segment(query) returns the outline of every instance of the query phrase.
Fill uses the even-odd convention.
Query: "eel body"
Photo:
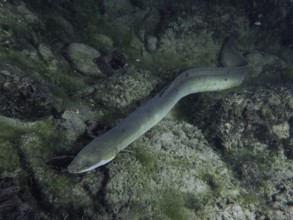
[[[223,67],[206,67],[189,69],[181,74],[166,88],[161,91],[154,97],[128,116],[116,126],[107,132],[97,137],[82,149],[69,165],[67,170],[71,173],[82,173],[92,170],[109,162],[123,149],[159,122],[174,106],[180,99],[189,94],[201,92],[216,91],[232,88],[240,85],[244,79],[247,71],[247,62],[231,45],[229,40],[222,47],[220,57]]]

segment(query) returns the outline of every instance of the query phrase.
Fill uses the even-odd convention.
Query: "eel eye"
[[[84,163],[83,166],[84,168],[88,168],[89,166],[89,164],[88,163]]]

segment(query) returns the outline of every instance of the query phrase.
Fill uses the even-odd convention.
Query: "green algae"
[[[88,202],[88,197],[86,197],[83,189],[68,175],[63,173],[59,170],[54,169],[54,165],[50,166],[48,163],[53,156],[60,151],[64,150],[65,145],[58,133],[51,128],[47,134],[46,129],[50,124],[38,126],[38,129],[43,131],[38,132],[28,133],[22,136],[19,142],[19,146],[25,166],[23,167],[32,177],[37,185],[37,190],[41,193],[43,197],[46,197],[46,201],[54,201],[54,204],[45,201],[43,205],[52,206],[60,213],[70,206],[75,207],[80,207],[80,203],[76,201],[76,198],[83,197],[77,201]],[[72,189],[78,190],[72,194]]]
[[[242,148],[237,150],[237,152],[226,152],[223,156],[223,158],[230,167],[231,165],[232,169],[235,169],[239,164],[239,162],[248,161],[253,161],[257,163],[262,169],[264,172],[268,170],[272,167],[275,162],[275,160],[276,156],[274,151],[269,151],[269,152],[265,154],[262,152],[253,152],[251,149],[247,148]]]
[[[35,25],[38,21],[37,17],[33,14],[26,8],[24,4],[20,4],[19,6],[13,6],[9,4],[1,4],[0,15],[0,25],[7,26],[8,26],[13,29],[14,32],[23,32],[31,28],[31,25]]]
[[[208,202],[212,201],[213,197],[212,198],[211,193],[207,192],[200,192],[195,195],[193,194],[186,194],[184,195],[185,201],[185,206],[192,210],[196,210],[196,213],[197,215],[202,212],[206,204],[208,204]]]
[[[240,200],[245,204],[250,204],[259,205],[260,203],[260,196],[256,194],[258,193],[252,192],[245,192],[241,191],[239,197]]]
[[[47,175],[51,177],[47,179],[46,183],[52,193],[61,195],[64,191],[66,189],[70,189],[74,188],[75,184],[76,184],[69,176],[61,175],[57,175],[53,173],[49,172]]]
[[[61,96],[65,98],[68,94],[73,94],[77,91],[85,86],[84,79],[82,78],[67,67],[62,57],[57,58],[49,48],[48,46],[38,43],[45,38],[49,41],[50,37],[46,35],[42,37],[38,30],[42,28],[42,24],[39,23],[39,19],[22,4],[16,7],[9,4],[3,4],[0,10],[0,18],[5,17],[0,21],[0,25],[5,25],[5,29],[1,26],[0,31],[1,35],[0,42],[2,42],[9,38],[8,45],[2,44],[6,46],[0,47],[0,58],[1,60],[19,68],[23,71],[30,75],[33,79],[43,83],[50,87],[52,92],[56,94],[62,94]],[[14,49],[15,45],[21,44],[28,45],[32,43],[34,47],[29,47],[27,46],[21,51]],[[39,48],[35,48],[37,44]]]
[[[1,141],[0,148],[0,162],[1,160],[0,167],[0,173],[2,174],[4,171],[7,176],[7,173],[12,173],[21,168],[20,159],[18,155],[18,153],[14,145],[8,141],[3,140],[0,136],[0,143]]]
[[[144,168],[144,169],[148,170],[152,172],[154,172],[157,168],[156,160],[154,156],[151,152],[146,150],[144,147],[145,146],[138,145],[138,144],[134,142],[132,145],[137,145],[133,147],[133,148],[135,152],[136,159],[141,163]]]
[[[191,211],[187,209],[185,203],[185,199],[182,194],[178,193],[176,190],[172,189],[165,189],[165,191],[160,195],[162,195],[162,199],[160,203],[161,211],[172,220],[184,220],[189,219],[190,212]]]
[[[111,38],[104,34],[92,34],[91,37],[92,38],[88,41],[96,48],[98,48],[99,52],[106,54],[111,52],[114,48],[113,42]]]
[[[3,43],[8,41],[10,39],[14,37],[14,34],[8,31],[1,29],[0,30],[0,41],[2,45]]]
[[[224,178],[219,175],[215,173],[207,172],[203,172],[200,177],[210,188],[213,196],[215,197],[220,195],[224,190],[225,176]]]
[[[49,62],[48,64],[41,61],[40,58],[34,59],[28,58],[27,55],[23,54],[18,51],[0,48],[0,59],[7,62],[12,65],[16,66],[27,73],[30,73],[33,78],[38,81],[42,82],[49,87],[50,87],[53,94],[65,97],[71,94],[75,94],[76,92],[85,87],[85,79],[78,74],[63,68],[60,66],[55,66],[53,69]]]
[[[62,131],[56,132],[53,122],[50,118],[35,122],[23,122],[19,120],[2,117],[0,119],[0,131],[1,129],[0,138],[0,174],[4,176],[10,176],[25,186],[28,182],[28,176],[30,177],[30,181],[37,179],[43,179],[47,174],[49,172],[47,163],[53,154],[63,149],[66,144],[63,140]],[[60,190],[64,192],[64,189],[69,186],[71,181],[67,181],[61,176],[54,175],[55,178],[45,178],[49,181]],[[54,180],[55,185],[53,183]]]
[[[25,129],[16,128],[7,124],[1,120],[0,121],[0,152],[0,162],[1,160],[0,167],[0,173],[4,172],[5,170],[5,173],[11,173],[16,171],[16,170],[21,168],[21,159],[19,156],[19,151],[17,147],[17,146],[22,135],[25,134]]]
[[[4,170],[9,167],[15,167],[18,163],[18,167],[23,161],[25,159],[18,156],[23,154],[22,142],[25,137],[29,137],[32,133],[33,134],[38,137],[40,141],[34,142],[33,139],[28,139],[33,142],[29,146],[29,150],[31,152],[31,156],[25,160],[28,160],[31,162],[38,160],[32,155],[36,155],[41,149],[40,153],[45,160],[55,151],[65,149],[61,146],[66,146],[66,142],[63,136],[61,131],[57,132],[53,130],[54,126],[52,120],[48,119],[33,123],[35,122],[24,123],[13,118],[9,123],[2,119],[1,122],[1,133],[0,137],[1,143],[2,158]],[[36,164],[38,167],[39,163]]]
[[[293,65],[291,64],[290,63],[286,71],[285,72],[283,77],[286,79],[287,79],[292,82],[293,80]]]

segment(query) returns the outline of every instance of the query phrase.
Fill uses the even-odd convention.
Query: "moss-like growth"
[[[0,162],[1,160],[0,167],[0,173],[6,172],[11,172],[15,171],[20,168],[20,164],[17,150],[13,144],[0,138],[0,143],[1,141],[0,148]]]
[[[189,219],[189,211],[185,206],[185,200],[182,194],[178,193],[174,190],[173,189],[169,189],[162,193],[163,197],[163,198],[161,202],[161,209],[163,213],[171,219],[174,220],[184,220]]]
[[[4,172],[12,172],[21,167],[21,158],[19,158],[19,154],[18,147],[19,141],[22,135],[26,133],[25,128],[20,128],[14,127],[8,124],[1,120],[0,121],[0,144],[0,162],[1,160],[0,167],[0,173]]]
[[[38,18],[31,12],[26,8],[24,4],[19,5],[18,7],[12,6],[9,4],[2,4],[1,7],[2,5],[0,12],[0,25],[5,25],[11,27],[14,31],[18,32],[27,31],[27,28],[28,30],[32,24],[32,26],[34,25],[38,22]]]
[[[142,165],[144,168],[150,171],[154,171],[155,170],[157,166],[154,155],[148,151],[142,146],[134,146],[135,155],[137,159]],[[134,143],[133,143],[133,145],[138,145]]]
[[[256,193],[248,192],[241,192],[239,198],[244,204],[253,204],[258,205],[259,203],[259,198],[260,198]]]
[[[286,72],[285,70],[284,77],[286,79],[287,79],[292,82],[293,80],[293,65],[292,64],[290,65],[289,63],[289,66],[287,70]]]
[[[52,92],[57,95],[64,97],[68,95],[74,94],[81,89],[85,87],[85,83],[83,79],[80,75],[61,67],[61,66],[52,69],[49,64],[44,63],[38,58],[31,58],[26,55],[19,52],[20,51],[8,50],[0,47],[0,59],[5,61],[12,65],[16,66],[27,73],[30,73],[33,78],[39,81],[43,82],[50,87]]]
[[[99,50],[99,52],[104,53],[108,53],[112,51],[113,49],[114,48],[112,39],[107,36],[108,35],[100,34],[93,34],[91,37],[90,41],[93,45],[93,46]]]
[[[224,189],[224,182],[223,178],[215,173],[207,172],[203,172],[201,176],[201,179],[206,183],[207,183],[210,188],[213,195],[214,196],[219,196]]]
[[[12,143],[17,143],[17,142],[21,136],[22,135],[25,133],[25,129],[21,128],[14,127],[3,120],[0,119],[0,137],[2,141],[8,141]]]
[[[1,146],[0,150],[1,150],[0,158],[1,160],[0,169],[11,171],[21,167],[26,164],[20,164],[23,162],[33,163],[37,166],[44,165],[44,159],[46,159],[58,150],[62,151],[67,145],[65,138],[61,131],[56,132],[52,119],[49,118],[39,122],[24,123],[14,119],[10,122],[3,120],[0,121],[1,125],[0,129],[1,133],[0,138]],[[30,155],[28,156],[23,157],[25,155]],[[40,146],[45,146],[43,148]],[[21,158],[18,156],[21,155]]]
[[[211,197],[210,196],[207,192],[203,192],[196,195],[188,194],[184,196],[185,200],[185,206],[192,210],[196,210],[198,215],[198,212],[203,209],[206,204],[207,204]]]
[[[46,183],[51,187],[49,188],[55,192],[53,193],[60,194],[66,189],[69,188],[74,188],[75,183],[68,176],[56,175],[51,175],[51,177]]]
[[[236,153],[231,152],[226,152],[224,156],[223,154],[223,158],[232,168],[232,169],[238,166],[239,162],[246,161],[253,161],[257,163],[258,165],[262,167],[262,169],[260,170],[266,171],[271,168],[274,163],[276,156],[275,152],[273,152],[273,151],[268,154],[263,154],[263,152],[259,152],[259,153],[252,151],[248,146],[247,148],[243,148],[239,149]]]
[[[45,149],[46,149],[47,154],[56,153],[57,149],[59,151],[65,150],[64,149],[68,144],[66,139],[66,135],[60,130],[59,129],[57,133],[52,119],[48,118],[38,125],[32,129],[31,133],[32,132],[36,133],[41,139]]]
[[[0,173],[5,172],[6,174],[10,172],[14,172],[18,169],[25,168],[27,162],[37,164],[37,166],[44,163],[42,159],[42,163],[38,163],[39,157],[34,157],[31,155],[42,155],[41,159],[42,158],[47,158],[47,156],[52,154],[52,152],[56,152],[56,148],[65,145],[61,133],[57,133],[53,128],[53,123],[51,119],[47,119],[39,122],[24,123],[15,119],[11,119],[7,120],[1,119],[0,122],[0,131],[1,129],[0,138],[0,162]],[[34,134],[33,133],[40,137],[41,143],[34,143],[34,145],[28,144],[30,146],[25,149],[21,147],[24,135]],[[31,156],[28,158],[24,157],[24,151],[29,152]],[[39,144],[46,146],[42,149]]]

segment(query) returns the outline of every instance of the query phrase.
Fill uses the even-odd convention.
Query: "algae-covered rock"
[[[223,156],[223,160],[228,164],[230,164],[241,184],[243,186],[253,194],[257,195],[258,199],[272,206],[275,214],[273,218],[283,219],[290,218],[289,205],[282,207],[278,205],[280,201],[270,200],[276,192],[284,201],[288,199],[286,193],[280,193],[279,185],[287,185],[292,178],[292,136],[293,99],[292,95],[293,91],[290,85],[270,85],[272,86],[251,87],[240,89],[236,92],[228,94],[224,97],[203,95],[197,104],[202,106],[201,109],[194,110],[195,114],[194,120],[196,124],[203,129],[207,138]]]
[[[139,71],[133,68],[129,70],[127,74],[115,74],[103,81],[98,83],[95,87],[96,89],[94,96],[94,99],[98,102],[102,103],[109,108],[113,110],[118,110],[123,111],[131,109],[135,103],[140,101],[149,95],[150,93],[155,87],[157,80],[155,77],[152,77],[149,71]]]
[[[73,25],[65,18],[61,15],[58,15],[55,13],[51,15],[47,22],[47,25],[48,29],[54,33],[54,36],[58,36],[63,42],[70,43],[74,38],[75,40],[77,34]]]
[[[203,103],[203,108],[197,111],[195,119],[197,124],[201,127],[205,127],[210,140],[217,140],[217,146],[229,151],[236,153],[237,150],[248,148],[256,153],[260,150],[264,153],[263,151],[276,150],[280,147],[286,147],[285,141],[290,139],[290,121],[293,114],[293,104],[292,90],[289,86],[278,85],[280,86],[256,87],[251,87],[239,90],[238,91],[218,100],[216,95],[212,96],[207,96],[203,95],[200,102]],[[257,142],[261,146],[256,146]],[[211,117],[215,120],[210,120]],[[258,148],[262,146],[265,148]]]
[[[100,52],[93,48],[85,44],[79,43],[71,43],[67,48],[67,54],[70,60],[75,68],[82,73],[86,75],[99,76],[101,76],[101,73],[94,61],[94,59],[98,58],[100,56]]]
[[[55,144],[59,144],[58,149],[62,148],[62,143],[61,139],[54,139],[54,133],[50,133],[47,135],[51,135],[51,146],[49,146],[47,141],[40,139],[39,135],[29,134],[23,135],[20,140],[20,149],[24,160],[30,169],[36,189],[37,193],[42,196],[43,206],[52,209],[59,210],[59,215],[64,217],[68,215],[76,218],[80,209],[80,205],[85,207],[91,205],[91,198],[87,194],[86,190],[82,187],[82,182],[78,183],[71,180],[65,172],[57,172],[52,165],[50,166],[49,162],[53,155],[53,151],[56,147]],[[99,182],[95,181],[98,187]],[[93,209],[94,207],[89,208]]]
[[[30,120],[35,119],[49,115],[54,105],[55,98],[54,97],[49,90],[47,86],[41,84],[29,75],[21,70],[6,63],[0,61],[0,112],[2,115],[20,118]]]
[[[30,11],[24,2],[20,1],[19,4],[1,3],[0,18],[0,24],[2,25],[13,26],[14,29],[20,31],[24,31],[25,30],[31,25],[37,24],[39,21],[38,17],[34,12]]]
[[[250,66],[254,68],[250,68],[250,76],[252,77],[256,77],[260,75],[263,79],[262,81],[271,81],[275,82],[276,81],[280,81],[284,78],[285,72],[284,70],[287,68],[287,65],[282,58],[276,56],[263,53],[264,54],[256,53],[251,53],[247,58]]]
[[[149,36],[147,39],[147,47],[149,51],[155,51],[157,48],[157,41],[158,41],[156,37],[152,36]]]
[[[205,219],[292,219],[292,168],[293,151],[292,130],[293,92],[290,86],[260,85],[264,82],[283,82],[289,79],[285,74],[292,74],[291,26],[288,1],[283,5],[269,0],[269,4],[241,1],[236,4],[231,1],[176,1],[134,1],[130,0],[86,1],[48,1],[32,0],[25,3],[21,1],[0,1],[0,114],[0,118],[0,217],[39,217],[46,219]],[[174,79],[169,70],[202,66],[216,66],[221,45],[225,37],[236,38],[236,43],[248,59],[250,65],[248,78],[255,77],[254,85],[229,92],[194,95],[181,101],[174,110],[176,118],[170,115],[128,147],[126,152],[121,152],[111,162],[88,173],[72,175],[67,172],[67,166],[72,159],[92,138],[86,135],[86,130],[100,133],[117,122],[151,97],[160,89],[155,87],[162,82],[166,85]],[[110,71],[108,75],[101,72],[94,61],[102,52],[105,57],[114,49],[123,55],[123,65],[114,65],[117,71]],[[67,64],[62,49],[68,45],[66,53],[72,65]],[[277,13],[269,13],[268,6],[278,6]],[[263,26],[254,26],[255,19],[262,19]],[[63,100],[57,106],[55,100]],[[75,70],[84,73],[76,75]],[[8,212],[5,208],[14,209]]]
[[[41,217],[39,211],[35,211],[31,206],[32,206],[32,198],[28,190],[14,182],[12,178],[8,177],[3,177],[1,178],[0,179],[0,193],[1,197],[0,202],[1,207],[0,216],[1,219],[24,219],[22,220],[40,219]],[[42,216],[43,219],[46,216]]]
[[[91,39],[93,44],[94,44],[97,49],[98,47],[100,51],[103,52],[111,52],[109,51],[113,50],[113,40],[109,37],[107,35],[101,34],[94,34]]]
[[[141,218],[168,219],[194,219],[202,215],[196,213],[192,210],[200,210],[204,218],[217,216],[217,211],[213,205],[209,206],[215,200],[221,201],[220,204],[226,207],[225,201],[229,196],[230,200],[236,199],[240,190],[234,187],[227,168],[220,158],[210,147],[198,129],[191,125],[183,122],[179,123],[169,120],[164,120],[148,132],[129,147],[129,151],[134,151],[134,153],[121,153],[112,163],[107,166],[109,170],[109,179],[105,189],[105,199],[110,211],[116,216],[122,219],[130,217],[133,219]],[[236,202],[236,204],[244,210],[240,219],[244,219],[246,215],[250,212]],[[224,211],[232,216],[236,215],[236,210],[231,209]]]
[[[80,116],[79,113],[71,111],[65,111],[62,115],[62,119],[64,120],[62,123],[62,128],[63,126],[66,131],[66,139],[71,142],[74,142],[79,136],[85,132],[86,125]]]

